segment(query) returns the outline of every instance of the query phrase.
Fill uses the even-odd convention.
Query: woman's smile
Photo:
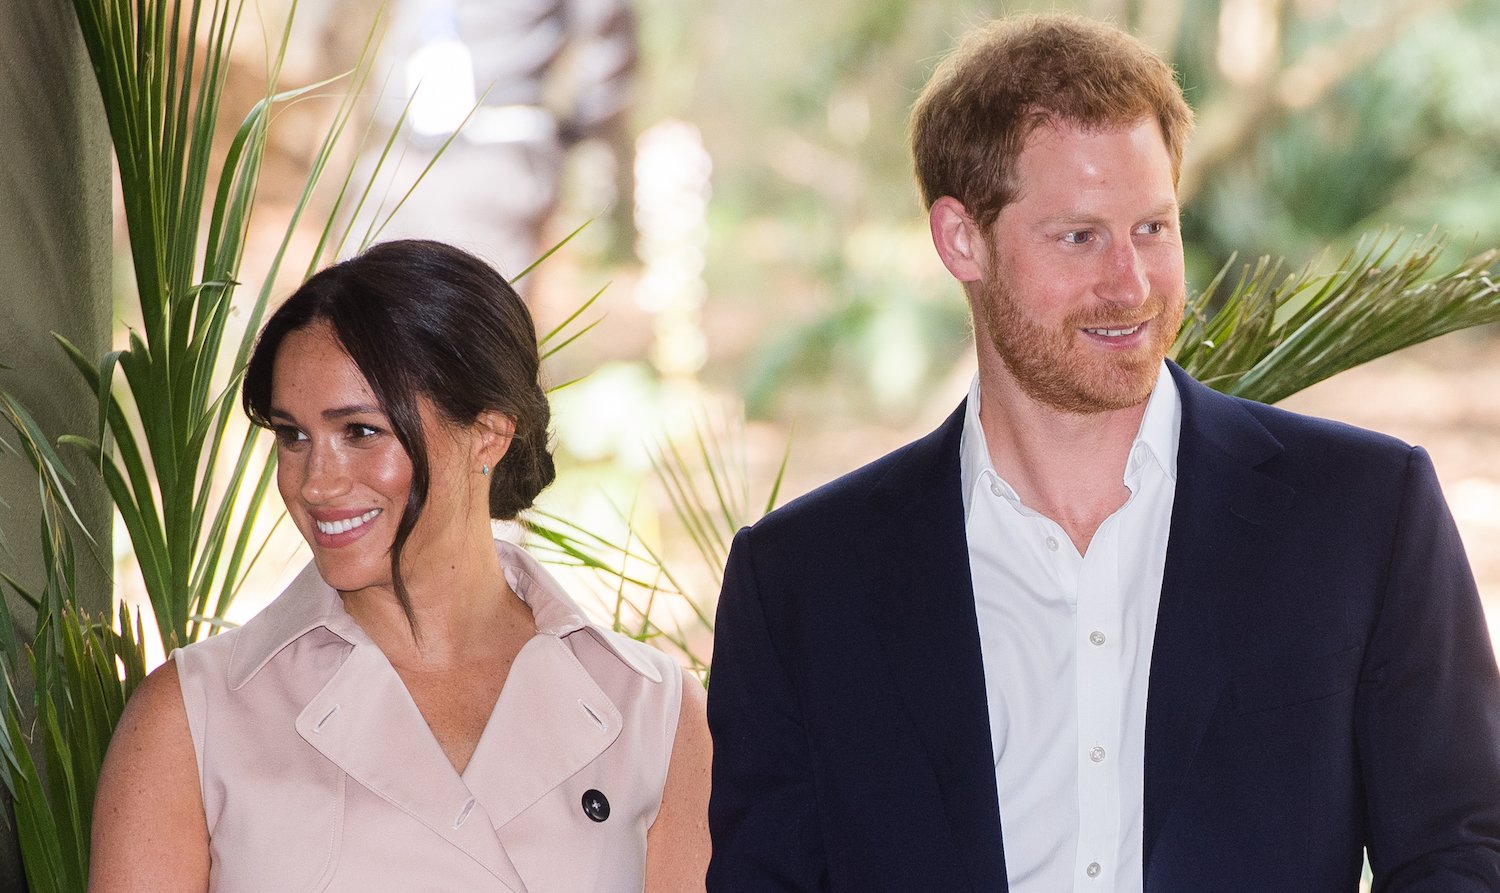
[[[309,515],[313,521],[318,546],[325,548],[336,548],[354,541],[369,531],[368,524],[384,512],[379,508],[373,508],[366,511],[347,511],[331,512],[309,511]]]

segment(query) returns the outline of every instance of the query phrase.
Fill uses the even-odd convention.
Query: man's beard
[[[984,281],[980,304],[979,337],[987,337],[1026,396],[1053,409],[1074,414],[1087,414],[1118,410],[1146,402],[1158,377],[1161,363],[1174,342],[1183,315],[1183,300],[1153,292],[1142,306],[1126,312],[1107,303],[1071,314],[1058,329],[1048,329],[1025,314],[1010,287],[998,277]],[[1149,319],[1146,348],[1117,353],[1104,349],[1091,350],[1082,342],[1081,328],[1122,329],[1139,323]]]

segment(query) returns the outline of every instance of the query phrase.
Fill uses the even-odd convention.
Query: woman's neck
[[[441,550],[408,547],[403,554],[402,575],[411,616],[409,620],[391,584],[341,593],[346,610],[395,665],[432,668],[448,666],[483,658],[499,640],[511,638],[500,634],[518,627],[529,635],[535,626],[528,607],[510,590],[487,530],[483,536],[466,536],[452,548]]]

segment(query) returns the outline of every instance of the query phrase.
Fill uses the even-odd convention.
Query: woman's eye
[[[306,436],[297,428],[290,426],[277,426],[272,428],[272,430],[278,444],[283,447],[290,446],[306,440]]]
[[[366,424],[350,424],[347,428],[348,435],[354,439],[364,439],[376,436],[382,433],[380,429]]]

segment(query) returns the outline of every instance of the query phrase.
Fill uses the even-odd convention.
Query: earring
[[[481,469],[481,474],[486,477],[489,474],[490,468],[488,464],[484,464]]]

